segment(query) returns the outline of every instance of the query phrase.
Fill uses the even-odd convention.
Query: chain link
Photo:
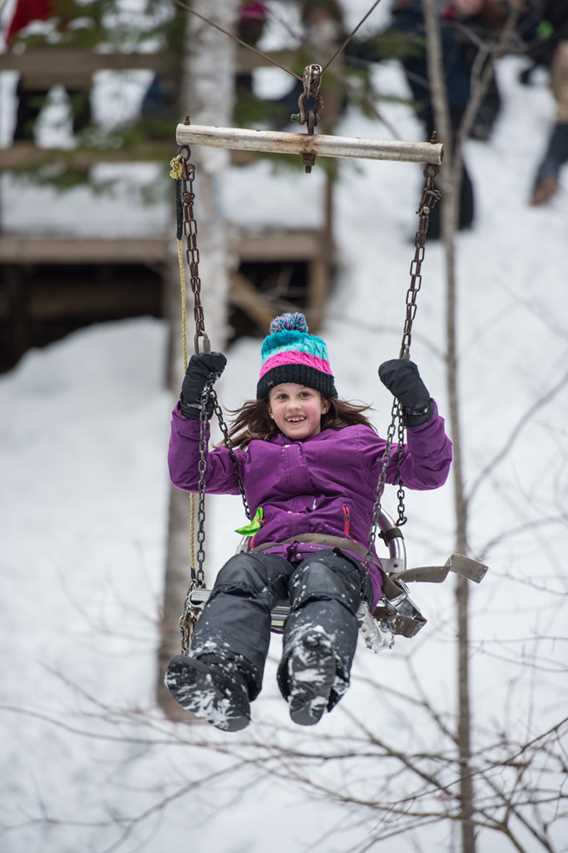
[[[400,422],[401,415],[399,401],[394,399],[391,410],[391,420],[388,427],[383,459],[381,469],[378,480],[373,509],[372,520],[370,531],[368,549],[370,553],[372,551],[379,526],[381,510],[381,503],[387,476],[388,467],[391,460],[391,450],[396,429],[397,421]]]
[[[197,497],[197,526],[195,548],[195,563],[190,564],[190,582],[179,623],[181,635],[181,642],[182,654],[188,653],[191,640],[191,636],[199,615],[199,609],[192,604],[191,596],[195,589],[206,589],[205,562],[205,542],[206,538],[205,521],[205,491],[207,467],[208,423],[207,403],[213,391],[213,379],[204,386],[200,402],[199,419],[200,430],[199,436],[198,486]]]
[[[239,463],[230,439],[227,425],[226,425],[216,392],[212,389],[213,410],[217,417],[218,423],[223,436],[224,444],[229,454],[233,467],[239,488],[245,512],[248,519],[252,521],[252,513],[246,497],[243,480],[241,474]]]
[[[188,654],[193,630],[201,610],[193,605],[191,597],[195,589],[206,589],[205,562],[206,519],[205,514],[206,480],[209,430],[208,423],[210,415],[215,413],[233,466],[247,517],[252,517],[246,496],[237,457],[231,443],[228,429],[213,385],[216,377],[212,375],[203,390],[200,402],[200,417],[198,477],[198,488],[196,496],[197,510],[192,513],[190,582],[179,622],[182,654]],[[194,183],[196,174],[195,165],[190,162],[191,152],[189,146],[180,146],[177,156],[171,162],[172,170],[170,174],[176,181],[178,213],[178,243],[185,237],[185,257],[190,273],[190,284],[193,296],[195,332],[194,339],[194,349],[196,353],[210,351],[210,343],[205,326],[205,319],[201,296],[201,281],[199,270],[198,228],[194,210],[195,196]],[[185,270],[182,261],[184,252],[179,260],[180,276],[180,288],[184,367],[188,362],[186,342]]]
[[[441,198],[441,193],[434,183],[440,168],[435,165],[427,164],[424,169],[424,185],[418,209],[418,228],[415,235],[415,248],[410,267],[410,283],[405,298],[406,312],[399,357],[409,359],[412,337],[412,328],[417,310],[417,297],[422,285],[422,265],[425,254],[425,245],[428,233],[431,211]],[[391,450],[396,432],[398,443],[396,461],[398,474],[397,507],[398,517],[396,523],[398,527],[403,526],[407,521],[405,506],[405,494],[401,478],[401,469],[405,436],[403,413],[399,401],[394,399],[391,411],[391,420],[388,428],[383,460],[378,480],[369,538],[368,549],[371,553],[380,523],[381,506],[389,465],[391,461]],[[434,134],[431,143],[437,141]]]
[[[190,162],[191,152],[189,146],[181,146],[178,154],[181,167],[181,200],[183,223],[183,232],[186,242],[185,255],[190,274],[190,284],[193,296],[195,329],[194,342],[194,352],[200,352],[201,341],[205,352],[210,351],[210,344],[205,328],[205,320],[203,307],[201,299],[201,288],[202,284],[199,271],[200,254],[197,242],[198,238],[198,227],[194,209],[195,197],[194,185],[196,174],[195,165]]]
[[[441,193],[435,184],[435,179],[439,171],[439,167],[428,163],[424,170],[425,181],[418,209],[418,229],[415,236],[415,248],[410,267],[410,283],[406,296],[406,313],[400,351],[400,358],[409,358],[412,335],[412,327],[417,311],[417,305],[416,300],[422,285],[422,265],[425,254],[425,245],[427,237],[431,211],[441,198]],[[435,143],[435,135],[431,141]]]

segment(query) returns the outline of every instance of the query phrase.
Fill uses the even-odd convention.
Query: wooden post
[[[335,265],[334,210],[335,186],[340,171],[340,162],[336,159],[331,159],[326,165],[322,207],[323,223],[320,245],[320,255],[311,266],[308,312],[310,327],[317,333],[323,323],[325,306]],[[312,22],[308,29],[316,43],[316,48],[321,55],[332,56],[342,38],[343,24],[323,5],[310,9],[310,4],[305,5],[306,22]],[[328,77],[324,76],[322,91],[324,107],[321,118],[320,131],[325,134],[334,132],[341,112],[342,102],[345,92],[342,79],[343,57],[339,55],[335,61],[333,73]]]
[[[214,349],[223,349],[225,344],[228,284],[227,257],[227,232],[220,207],[219,183],[222,171],[228,164],[228,154],[224,151],[195,150],[191,157],[197,168],[196,193],[196,212],[199,218],[200,273],[203,284],[202,298],[208,332]],[[234,58],[233,44],[227,37],[210,27],[192,20],[188,28],[182,72],[181,100],[183,113],[191,113],[204,122],[228,121],[232,113]],[[163,677],[169,658],[181,651],[178,624],[189,582],[189,518],[187,494],[171,489],[168,536],[168,545],[157,677],[157,699],[166,714],[173,719],[189,719],[189,715],[175,703],[163,685]],[[175,224],[171,224],[171,243],[172,251],[168,301],[172,323],[172,363],[169,371],[174,395],[179,393],[183,364],[179,325],[179,292],[177,262],[175,251]],[[237,0],[194,0],[194,9],[214,18],[227,29],[231,29],[236,16]],[[193,318],[192,305],[188,305],[188,317]],[[193,324],[188,333],[193,340]]]
[[[9,357],[12,364],[16,364],[25,352],[29,349],[31,340],[29,297],[29,288],[21,269],[11,265],[5,272],[6,289],[8,298],[8,310],[10,318],[9,347]]]

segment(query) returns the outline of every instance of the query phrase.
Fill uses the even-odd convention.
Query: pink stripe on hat
[[[268,358],[262,365],[259,378],[262,378],[268,371],[280,366],[287,366],[293,364],[308,366],[331,376],[332,374],[329,362],[316,356],[306,353],[294,350],[290,350],[285,352],[277,354]]]

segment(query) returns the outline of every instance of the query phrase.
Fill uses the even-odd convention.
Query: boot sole
[[[302,651],[291,656],[288,666],[290,680],[292,687],[288,701],[290,717],[295,724],[303,726],[311,726],[319,722],[328,706],[331,691],[335,682],[336,672],[336,661],[331,650],[325,649],[325,655],[316,661],[310,660],[311,656],[321,648],[317,640],[313,646],[306,644]]]
[[[538,207],[547,204],[550,199],[558,192],[559,186],[559,180],[553,176],[548,176],[542,179],[534,190],[531,198],[529,204],[532,207]]]
[[[180,655],[171,660],[165,675],[165,685],[178,704],[198,718],[203,719],[220,730],[234,732],[246,728],[250,722],[250,711],[238,713],[232,708],[230,695],[216,685],[207,666],[196,658]]]

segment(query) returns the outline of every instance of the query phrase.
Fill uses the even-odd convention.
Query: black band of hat
[[[334,398],[338,396],[334,383],[334,377],[308,365],[298,364],[289,364],[275,367],[268,371],[259,381],[257,385],[257,399],[267,399],[271,389],[277,385],[290,382],[312,388],[319,391],[322,395],[328,398]]]

